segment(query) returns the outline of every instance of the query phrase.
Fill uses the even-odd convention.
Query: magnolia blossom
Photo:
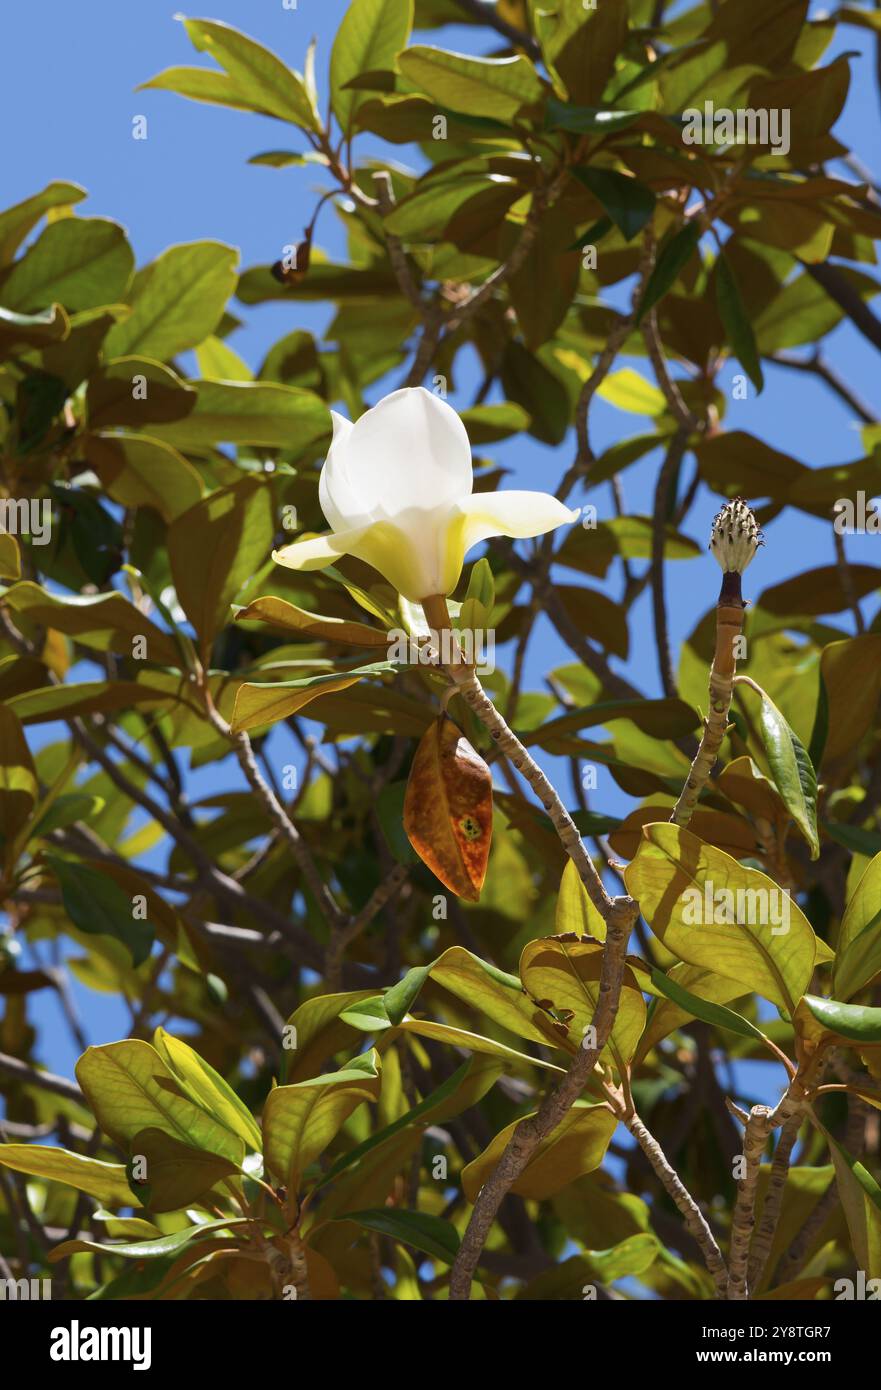
[[[575,520],[579,515],[548,494],[530,491],[472,494],[473,479],[470,446],[466,430],[455,409],[420,386],[394,391],[353,423],[333,411],[333,441],[320,475],[319,500],[332,531],[316,538],[299,541],[273,553],[275,561],[294,569],[311,570],[325,567],[348,553],[370,564],[404,597],[417,603],[430,596],[450,594],[458,583],[467,550],[491,536],[533,537]]]

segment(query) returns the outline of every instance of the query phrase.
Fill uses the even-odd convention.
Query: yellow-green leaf
[[[191,1146],[229,1159],[240,1166],[244,1155],[244,1142],[235,1136],[208,1111],[185,1094],[174,1075],[153,1047],[140,1040],[128,1039],[120,1042],[88,1048],[76,1065],[76,1076],[101,1129],[123,1147],[128,1148],[134,1137],[143,1130],[157,1129]]]
[[[385,631],[357,621],[326,616],[309,612],[279,597],[267,596],[258,598],[237,612],[236,621],[260,621],[280,629],[301,634],[304,640],[322,640],[345,643],[357,646],[387,647],[388,639]]]
[[[524,1197],[542,1200],[552,1196],[601,1164],[617,1124],[615,1117],[607,1106],[577,1101],[550,1136],[541,1142],[523,1171],[509,1190]],[[468,1201],[474,1202],[481,1187],[494,1170],[517,1125],[518,1120],[498,1133],[483,1153],[465,1167],[462,1173],[462,1186]]]
[[[332,1141],[352,1112],[365,1101],[378,1099],[380,1084],[380,1057],[375,1050],[355,1058],[340,1071],[274,1089],[267,1099],[263,1114],[262,1125],[265,1161],[272,1173],[292,1192],[299,1190],[304,1173]]]
[[[550,936],[528,943],[520,957],[520,974],[525,990],[568,1024],[568,1049],[574,1053],[582,1045],[587,1027],[592,1024],[600,996],[599,990],[604,948],[600,943],[590,940],[563,940]],[[630,969],[626,968],[616,1017],[611,1036],[601,1058],[613,1064],[620,1075],[625,1071],[633,1056],[645,1026],[646,1010],[642,994]]]
[[[816,939],[809,922],[793,899],[767,876],[748,867],[681,828],[666,822],[643,826],[643,841],[636,858],[624,873],[628,890],[639,902],[644,916],[664,946],[683,960],[728,977],[768,999],[789,1016],[808,987],[816,960]]]
[[[9,1143],[0,1145],[0,1164],[15,1171],[32,1176],[62,1183],[95,1198],[105,1206],[114,1207],[139,1205],[127,1178],[125,1166],[117,1163],[110,1163],[51,1146]]]
[[[159,1027],[154,1031],[153,1046],[178,1079],[180,1085],[196,1103],[206,1108],[233,1133],[239,1136],[251,1150],[259,1151],[262,1141],[260,1128],[253,1116],[229,1084],[190,1046]]]

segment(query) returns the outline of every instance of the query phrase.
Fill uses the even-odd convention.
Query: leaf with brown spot
[[[489,768],[452,721],[443,715],[424,734],[417,749],[409,775],[404,804],[404,828],[417,854],[443,884],[459,896],[472,901],[478,901],[485,876],[492,834],[492,780]]]

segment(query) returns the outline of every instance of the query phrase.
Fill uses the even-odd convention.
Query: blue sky
[[[176,242],[213,237],[240,247],[242,267],[274,260],[308,222],[322,176],[315,168],[278,170],[247,165],[248,156],[271,148],[305,148],[294,129],[265,118],[194,103],[164,92],[135,92],[137,85],[169,65],[209,63],[194,52],[172,5],[162,0],[136,5],[100,0],[78,7],[65,0],[42,0],[42,4],[8,6],[0,62],[0,121],[5,132],[2,206],[9,206],[57,178],[77,181],[89,191],[82,213],[114,217],[126,226],[140,265]],[[763,397],[729,402],[726,427],[748,430],[814,467],[853,460],[861,454],[858,431],[849,411],[814,379],[770,366]],[[239,26],[299,69],[312,36],[318,39],[318,86],[325,94],[327,61],[334,33],[346,8],[344,0],[299,0],[296,10],[284,8],[281,0],[215,0],[195,13]],[[752,593],[812,566],[834,561],[831,527],[793,512],[768,527],[768,543],[750,573]],[[842,28],[824,62],[845,50],[856,51],[849,104],[835,131],[871,168],[877,151],[881,107],[873,78],[872,40],[862,29]],[[319,334],[332,317],[333,306],[271,305],[244,310],[248,324],[229,341],[255,368],[273,341],[298,326]],[[554,489],[573,452],[571,440],[555,451],[522,437],[492,452],[512,471],[507,485]],[[826,353],[856,392],[881,411],[877,358],[854,330],[844,325],[827,340]],[[672,641],[677,647],[709,604],[697,566],[714,566],[710,558],[667,567]],[[636,606],[632,623],[631,675],[650,694],[658,693],[648,594]],[[107,1041],[126,1029],[127,1012],[116,1002],[77,989],[92,1042]],[[42,1055],[57,1071],[70,1072],[75,1053],[58,1027],[57,1005],[47,996],[38,996],[37,1018],[51,1028]],[[539,688],[545,672],[571,658],[542,619],[527,664],[527,683]],[[642,431],[641,420],[598,401],[591,421],[595,448]],[[635,512],[649,512],[657,461],[655,457],[628,470],[624,482],[627,507]],[[493,35],[467,27],[450,27],[424,40],[462,51],[491,52]],[[703,487],[685,530],[704,545],[719,501]],[[341,226],[327,209],[320,220],[318,242],[333,256],[343,256]],[[618,813],[630,805],[602,769],[594,805]],[[848,537],[849,555],[856,561],[874,563],[878,537]],[[419,150],[393,147],[393,158],[418,169]],[[132,119],[147,116],[148,139],[132,139]],[[371,137],[359,137],[358,149],[369,155],[385,148]],[[609,494],[603,489],[592,496],[603,516]],[[610,593],[618,593],[621,579],[613,566]],[[876,599],[864,607],[873,616]]]

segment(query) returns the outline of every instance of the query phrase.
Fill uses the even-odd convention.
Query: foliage
[[[237,249],[210,240],[172,247],[139,270],[123,227],[80,212],[81,187],[58,181],[0,215],[0,441],[6,534],[0,535],[0,842],[6,934],[0,947],[0,1076],[8,1103],[0,1162],[0,1247],[16,1276],[56,1269],[76,1298],[446,1298],[478,1194],[492,1185],[508,1141],[573,1065],[600,1017],[613,931],[553,807],[524,767],[572,768],[573,819],[609,883],[619,876],[643,913],[617,975],[617,1007],[584,1085],[511,1182],[478,1260],[472,1297],[581,1299],[584,1295],[712,1299],[713,1264],[661,1173],[665,1154],[735,1272],[739,1223],[755,1234],[748,1294],[827,1298],[837,1276],[881,1276],[878,1110],[881,1106],[881,743],[881,625],[862,614],[880,571],[839,558],[754,593],[719,758],[687,826],[670,820],[702,731],[716,617],[713,561],[684,529],[698,492],[750,497],[769,536],[784,510],[833,521],[838,501],[881,493],[878,423],[864,418],[858,459],[814,468],[725,423],[727,365],[747,394],[767,390],[762,365],[820,345],[847,318],[879,349],[881,326],[871,312],[881,211],[833,130],[848,96],[849,58],[823,59],[838,24],[878,25],[870,9],[808,20],[806,0],[733,0],[666,9],[647,0],[502,0],[486,14],[488,57],[446,52],[442,25],[480,20],[447,0],[352,0],[329,55],[301,54],[302,73],[225,23],[183,21],[204,65],[166,69],[144,86],[279,120],[292,147],[254,155],[280,172],[307,159],[328,184],[301,242],[270,264],[239,268]],[[425,654],[432,618],[353,556],[308,574],[274,564],[272,550],[325,528],[317,487],[335,406],[356,420],[388,381],[464,396],[478,492],[499,488],[492,445],[524,435],[547,445],[558,497],[603,508],[607,487],[647,455],[660,457],[656,497],[523,547],[501,538],[468,566],[449,608],[461,628],[492,630],[502,655],[483,685],[520,741],[515,752]],[[129,1037],[83,1051],[75,1086],[45,1074],[29,1006],[35,992],[55,989],[77,1035],[67,977],[130,1005]],[[719,1058],[757,1061],[793,1102],[799,1159],[773,1188],[771,1136],[731,1115]],[[688,110],[787,110],[790,145],[687,143]],[[270,301],[289,305],[291,327],[253,371],[229,342],[243,314]],[[540,611],[572,651],[541,691],[521,689],[525,654]],[[662,697],[650,661],[635,686],[613,664],[629,655],[634,604],[652,591]],[[673,669],[666,634],[666,563],[693,570],[691,633]],[[597,394],[641,417],[640,432],[594,456],[588,413]],[[599,764],[635,804],[623,820],[588,804],[580,771]],[[336,213],[347,229],[348,261],[336,265],[320,251],[317,219]],[[297,326],[302,302],[334,306],[323,340]],[[785,895],[787,923],[742,915],[761,896]],[[723,891],[735,913],[698,923],[688,911]],[[405,664],[388,658],[395,629],[417,648]],[[358,156],[366,133],[385,141],[384,161]],[[397,147],[417,143],[419,169],[401,164]]]

